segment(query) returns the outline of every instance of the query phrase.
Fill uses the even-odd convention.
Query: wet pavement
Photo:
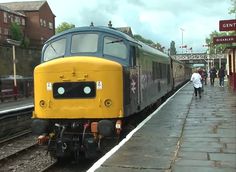
[[[164,105],[153,113],[151,119],[146,122],[138,131],[134,133],[130,139],[122,146],[113,154],[101,164],[95,164],[89,171],[104,172],[117,171],[134,172],[144,171],[153,172],[157,172],[161,171],[166,172],[236,172],[236,93],[231,90],[226,86],[222,88],[216,82],[214,86],[206,85],[201,99],[194,96],[192,84],[190,82],[183,88]]]

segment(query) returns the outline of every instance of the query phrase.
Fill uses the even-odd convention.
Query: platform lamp
[[[7,43],[10,43],[8,44],[12,45],[13,57],[13,73],[14,81],[14,85],[13,89],[15,101],[17,98],[17,89],[16,74],[16,60],[15,55],[16,57],[15,52],[15,46],[19,46],[21,43],[21,42],[16,40],[10,39],[6,39]]]

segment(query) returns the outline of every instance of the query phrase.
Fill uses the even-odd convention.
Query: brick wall
[[[47,3],[44,3],[44,4],[40,9],[39,11],[35,11],[34,13],[33,11],[27,12],[26,10],[25,14],[27,17],[27,21],[26,34],[30,39],[30,43],[34,45],[41,45],[47,40],[55,34],[55,17],[52,12],[50,8]],[[51,25],[52,27],[49,26],[49,23],[53,24]]]
[[[33,71],[34,67],[40,63],[41,53],[41,49],[23,49],[19,47],[16,47],[16,73],[17,75],[28,76],[33,76]],[[13,75],[13,71],[12,52],[12,47],[10,46],[0,46],[0,76]]]

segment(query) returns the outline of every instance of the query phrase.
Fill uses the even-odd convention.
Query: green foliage
[[[22,41],[23,35],[20,27],[18,23],[14,22],[12,24],[11,22],[10,31],[11,39],[18,41]]]
[[[72,24],[66,22],[62,22],[57,28],[56,26],[56,33],[59,33],[72,28],[75,28],[75,26],[76,25]]]
[[[135,36],[134,34],[134,39],[138,40],[148,45],[160,50],[163,51],[163,48],[160,43],[154,43],[152,40],[143,38],[141,35],[136,34]]]
[[[140,41],[148,45],[151,45],[156,44],[151,40],[143,38],[141,35],[136,34],[135,36],[134,34],[134,37],[135,39]]]
[[[206,41],[205,39],[207,46],[208,44],[209,49],[209,53],[211,54],[218,53],[222,53],[223,50],[227,47],[231,45],[232,44],[215,44],[214,46],[213,42],[213,38],[215,37],[228,36],[234,35],[234,33],[232,32],[219,32],[215,31],[211,33],[207,39],[206,37]]]
[[[170,46],[170,55],[176,55],[177,51],[176,52],[175,42],[173,41],[171,41]]]
[[[235,14],[235,18],[236,16],[236,0],[231,0],[232,4],[232,6],[229,10],[229,14]]]
[[[21,46],[24,48],[28,48],[30,44],[30,41],[28,37],[26,36],[25,36],[22,41]]]
[[[236,34],[236,31],[225,32],[221,32],[213,31],[205,40],[207,45],[209,46],[209,50],[208,48],[210,54],[219,53],[220,53],[227,47],[231,45],[232,44],[218,44],[214,45],[213,42],[213,37],[228,36],[232,36]],[[234,14],[236,18],[236,0],[231,0],[232,2],[232,7],[230,8],[228,13],[230,14]]]
[[[164,48],[166,47],[162,47],[160,43],[156,43],[156,45],[155,45],[158,50],[164,51]]]

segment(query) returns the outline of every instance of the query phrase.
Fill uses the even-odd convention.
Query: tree
[[[28,48],[30,44],[30,41],[28,37],[26,36],[24,36],[22,41],[21,46],[25,48]]]
[[[227,32],[219,32],[215,31],[213,32],[208,36],[210,37],[205,39],[207,40],[205,40],[207,45],[208,45],[209,51],[210,54],[221,53],[222,53],[222,52],[226,47],[227,46],[229,45],[227,44],[215,44],[214,46],[213,42],[213,38],[216,37],[227,36]]]
[[[231,0],[232,4],[232,6],[229,10],[229,14],[235,14],[235,19],[236,17],[236,1],[235,0]]]
[[[15,22],[13,22],[12,24],[11,22],[10,31],[11,39],[18,41],[22,41],[23,37],[23,35],[19,24]]]
[[[19,46],[26,48],[28,47],[30,43],[29,38],[24,35],[23,34],[19,24],[15,22],[13,22],[12,24],[11,22],[10,31],[11,39],[18,41],[22,42],[21,43],[21,45]]]
[[[228,36],[232,36],[236,34],[236,31],[222,32],[213,31],[205,40],[207,45],[208,45],[209,49],[209,53],[211,54],[218,53],[222,53],[223,50],[227,47],[231,45],[232,44],[218,44],[214,45],[213,42],[213,37]],[[236,2],[235,0],[231,0],[232,2],[232,7],[230,8],[228,13],[230,14],[234,14],[236,18]]]
[[[138,40],[150,46],[160,50],[163,51],[163,48],[160,43],[154,43],[152,40],[144,38],[140,35],[136,34],[135,36],[134,34],[134,39]]]
[[[75,26],[76,25],[65,22],[62,22],[56,29],[56,33],[59,33],[72,28],[75,28]]]
[[[170,55],[176,55],[177,51],[176,52],[175,42],[173,41],[171,41],[170,46]]]
[[[140,41],[148,45],[151,45],[156,44],[151,40],[143,38],[141,35],[136,34],[135,36],[134,34],[134,37],[135,39]]]

